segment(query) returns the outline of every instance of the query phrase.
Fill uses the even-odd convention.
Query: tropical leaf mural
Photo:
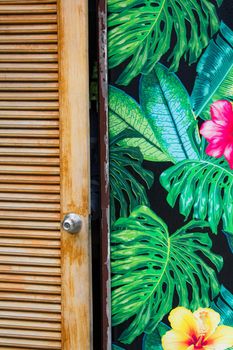
[[[144,114],[152,127],[159,143],[171,158],[174,163],[186,159],[199,159],[199,152],[194,141],[193,134],[195,134],[198,139],[197,128],[197,124],[190,104],[189,97],[185,88],[175,74],[169,72],[167,68],[160,64],[157,64],[151,73],[142,77],[140,84],[140,101]],[[190,137],[190,133],[192,133],[192,137]]]
[[[166,0],[108,0],[108,10],[110,14],[108,18],[109,35],[108,38],[108,47],[109,67],[112,68],[117,66],[127,60],[126,68],[121,73],[117,82],[120,84],[127,85],[136,76],[140,73],[147,74],[152,70],[155,65],[166,53],[171,53],[167,61],[171,62],[170,69],[174,71],[178,69],[181,58],[184,57],[190,64],[196,61],[208,43],[210,38],[219,29],[219,22],[216,13],[216,7],[222,5],[222,0],[211,1],[207,0],[190,1]],[[171,38],[175,34],[175,40]]]
[[[180,343],[176,337],[183,341],[182,348],[211,346],[223,350],[233,350],[233,299],[228,267],[233,261],[233,74],[233,32],[231,26],[231,14],[232,5],[229,0],[183,0],[108,0],[108,62],[110,70],[109,105],[109,122],[111,237],[112,304],[113,350],[180,350]],[[187,329],[192,330],[195,322],[195,330],[190,341],[187,337]],[[176,315],[174,323],[170,315]],[[228,265],[222,268],[225,259]],[[117,84],[124,85],[120,90]],[[222,325],[218,326],[220,316]]]
[[[178,304],[195,309],[201,306],[208,306],[210,302],[219,292],[219,285],[215,270],[220,271],[222,264],[222,258],[211,251],[212,242],[207,233],[201,230],[206,230],[207,224],[202,221],[191,221],[170,236],[167,225],[148,207],[140,206],[133,211],[128,218],[121,218],[116,221],[111,234],[112,280],[112,320],[114,326],[131,318],[130,324],[119,338],[122,343],[130,343],[143,332],[150,333],[154,331],[163,318],[171,309],[174,302],[174,293],[178,296]]]
[[[112,137],[118,135],[124,131],[125,133],[125,137],[118,140],[118,144],[124,147],[139,147],[139,148],[144,159],[150,161],[171,161],[171,159],[167,153],[162,149],[156,137],[156,134],[153,129],[138,103],[131,97],[124,92],[110,85],[109,90],[109,121],[110,133]]]
[[[222,99],[227,99],[233,102],[233,31],[222,22],[220,28],[220,32],[216,39],[211,40],[208,47],[201,58],[197,66],[197,71],[198,75],[194,87],[191,98],[193,107],[196,114],[204,119],[210,119],[210,105],[215,101]]]
[[[222,218],[224,230],[233,234],[233,195],[232,191],[233,177],[233,172],[229,167],[226,161],[222,158],[218,159],[212,158],[204,155],[202,160],[185,160],[169,168],[161,175],[160,179],[162,186],[168,191],[167,202],[173,207],[179,198],[179,207],[180,211],[187,219],[192,211],[192,218],[200,220],[208,220],[213,233],[217,233],[218,224]]]
[[[118,141],[124,136],[124,132],[118,135],[110,140],[110,175],[111,205],[111,222],[113,223],[116,218],[117,207],[118,207],[120,216],[127,216],[138,204],[149,204],[144,186],[136,179],[135,174],[140,178],[146,187],[150,188],[153,182],[153,174],[149,171],[142,168],[143,158],[139,148],[135,147],[129,147],[125,148],[118,145]]]

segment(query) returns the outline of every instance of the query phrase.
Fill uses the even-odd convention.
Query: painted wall
[[[232,107],[233,91],[233,2],[226,0],[108,0],[108,30],[109,100],[111,244],[113,349],[161,350],[206,349],[224,350],[233,346],[233,281],[232,277],[233,227],[233,111]]]

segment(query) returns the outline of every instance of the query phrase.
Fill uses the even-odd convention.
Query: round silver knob
[[[64,230],[68,232],[73,234],[74,233],[78,233],[81,229],[82,225],[82,221],[79,215],[78,215],[74,213],[70,213],[66,215],[65,215],[64,219],[62,223],[62,226]]]

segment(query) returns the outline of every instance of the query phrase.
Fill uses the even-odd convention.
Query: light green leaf
[[[162,150],[160,146],[153,130],[137,102],[131,97],[124,92],[110,85],[109,90],[109,127],[111,136],[115,136],[128,129],[129,134],[125,133],[125,137],[118,143],[124,147],[139,147],[144,159],[147,160],[156,162],[169,161],[171,160],[167,154]],[[131,136],[133,132],[134,137]]]
[[[170,156],[174,162],[177,162],[187,158],[193,159],[197,159],[199,156],[197,148],[193,141],[193,136],[197,135],[198,130],[195,118],[191,108],[189,97],[183,85],[174,73],[170,73],[167,68],[160,64],[157,64],[151,73],[146,76],[142,76],[140,84],[140,101],[142,109],[154,132],[159,143]],[[192,131],[192,138],[190,135],[189,131]]]
[[[122,343],[130,343],[143,332],[148,333],[154,332],[159,323],[172,308],[179,305],[192,309],[208,306],[210,302],[219,292],[219,286],[214,267],[219,271],[222,266],[222,258],[211,252],[212,243],[207,233],[200,231],[206,227],[206,223],[201,221],[192,221],[170,236],[166,223],[147,207],[141,205],[133,211],[128,218],[120,218],[115,222],[111,236],[111,255],[112,259],[111,270],[113,274],[112,281],[112,321],[114,326],[129,320],[130,324],[119,338]],[[179,299],[174,303],[174,295]]]
[[[192,213],[193,218],[201,220],[208,220],[213,233],[217,233],[218,224],[222,218],[224,231],[233,233],[233,173],[224,159],[216,159],[212,157],[205,156],[200,160],[185,160],[169,168],[161,175],[160,180],[162,185],[168,192],[167,201],[173,208],[179,197],[179,203],[180,213],[187,217]]]
[[[135,77],[140,73],[147,74],[152,70],[155,65],[166,53],[171,52],[168,61],[171,62],[171,70],[175,71],[178,69],[180,60],[183,56],[190,64],[196,62],[202,51],[207,45],[210,37],[218,30],[219,24],[214,3],[220,6],[223,0],[212,1],[208,0],[193,1],[187,0],[177,1],[179,0],[108,0],[108,10],[110,14],[108,18],[109,35],[108,40],[109,67],[112,68],[117,66],[128,59],[126,67],[118,79],[119,84],[127,85]]]
[[[221,99],[227,99],[233,102],[233,31],[222,22],[220,28],[220,33],[216,39],[212,40],[198,63],[197,70],[198,75],[196,79],[191,98],[192,104],[196,115],[200,116],[204,119],[210,119],[210,105],[214,102]]]
[[[115,222],[117,211],[116,207],[119,207],[119,212],[120,216],[127,216],[138,204],[149,204],[145,188],[146,186],[148,189],[152,186],[154,177],[153,173],[143,168],[142,164],[143,158],[139,148],[131,147],[124,148],[118,145],[115,141],[119,140],[120,136],[116,139],[110,139],[110,165],[109,169],[110,173],[110,187],[111,195],[110,199],[111,203],[110,207],[111,209],[111,223]],[[135,173],[139,179],[141,179],[142,183],[137,180]]]
[[[162,337],[166,332],[170,330],[170,327],[169,327],[165,324],[161,322],[153,333],[149,334],[145,334],[143,338],[143,343],[142,350],[163,350],[161,342]]]

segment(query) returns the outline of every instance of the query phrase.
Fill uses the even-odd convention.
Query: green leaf
[[[163,350],[161,343],[161,339],[164,334],[171,329],[165,324],[161,322],[153,333],[149,334],[145,334],[143,338],[143,343],[142,350]]]
[[[220,290],[220,294],[216,302],[212,302],[211,307],[213,309],[220,314],[221,318],[221,324],[222,324],[233,327],[233,294],[222,285]]]
[[[112,344],[112,350],[125,350],[123,348],[118,346],[114,344]]]
[[[117,210],[118,207],[120,216],[127,216],[129,212],[133,210],[138,204],[149,204],[144,184],[148,189],[152,186],[154,177],[152,172],[144,169],[142,166],[143,158],[139,148],[132,147],[124,148],[118,145],[115,141],[110,139],[110,165],[109,169],[110,173],[110,187],[111,195],[110,199],[111,203],[110,207],[111,209],[111,222],[115,222]],[[144,185],[143,185],[136,179],[138,178],[143,181]]]
[[[233,233],[228,233],[230,232],[223,231],[226,237],[228,242],[229,248],[232,254],[233,254]]]
[[[111,270],[113,274],[112,281],[112,319],[113,325],[117,325],[129,319],[130,325],[121,335],[119,339],[124,343],[130,343],[143,332],[148,333],[154,332],[159,323],[172,308],[178,305],[193,309],[209,306],[209,301],[219,293],[219,286],[214,267],[219,271],[222,266],[222,258],[211,252],[212,242],[207,233],[200,230],[208,226],[204,221],[192,221],[170,236],[166,223],[147,207],[141,205],[133,211],[128,218],[120,218],[115,222],[111,236],[111,255],[112,259]],[[175,303],[174,299],[175,295],[179,298]]]
[[[179,66],[180,60],[183,56],[191,64],[197,60],[203,49],[207,46],[209,39],[219,28],[219,23],[216,12],[216,6],[209,0],[190,1],[186,0],[182,1],[174,0],[108,0],[108,10],[110,14],[108,18],[109,35],[108,38],[108,45],[109,67],[112,68],[117,66],[127,60],[126,67],[118,78],[118,83],[125,85],[129,84],[131,80],[140,73],[147,74],[152,70],[155,65],[167,52],[171,53],[168,59],[171,63],[170,69],[176,71]],[[219,0],[214,2],[220,7],[222,0]]]
[[[159,162],[166,161],[171,161],[169,157],[161,148],[153,130],[137,102],[131,97],[124,92],[110,85],[109,90],[109,127],[111,136],[115,136],[119,134],[123,131],[127,130],[129,134],[125,134],[125,137],[118,143],[124,147],[139,147],[144,159],[150,161]],[[132,132],[134,133],[134,137],[132,137]]]
[[[193,218],[201,220],[208,220],[213,233],[217,233],[218,224],[222,218],[225,231],[233,233],[233,222],[232,218],[233,208],[233,173],[230,169],[227,162],[223,158],[217,159],[211,157],[205,156],[200,160],[185,160],[169,168],[161,175],[160,180],[162,185],[168,192],[167,201],[173,208],[179,196],[179,205],[180,213],[188,218],[192,210]]]
[[[184,87],[175,74],[169,72],[167,68],[160,64],[157,64],[151,73],[146,76],[142,76],[140,84],[140,101],[143,111],[153,130],[160,145],[170,156],[174,162],[177,162],[187,158],[193,159],[197,159],[199,156],[198,152],[188,131],[191,127],[193,129],[191,133],[197,135],[198,130],[195,118],[191,108],[189,97]]]
[[[222,22],[220,28],[220,33],[217,38],[211,41],[208,47],[198,63],[197,70],[198,75],[196,79],[191,98],[192,103],[195,113],[205,119],[210,119],[210,105],[214,102],[221,99],[227,99],[231,101],[233,100],[233,31]]]

